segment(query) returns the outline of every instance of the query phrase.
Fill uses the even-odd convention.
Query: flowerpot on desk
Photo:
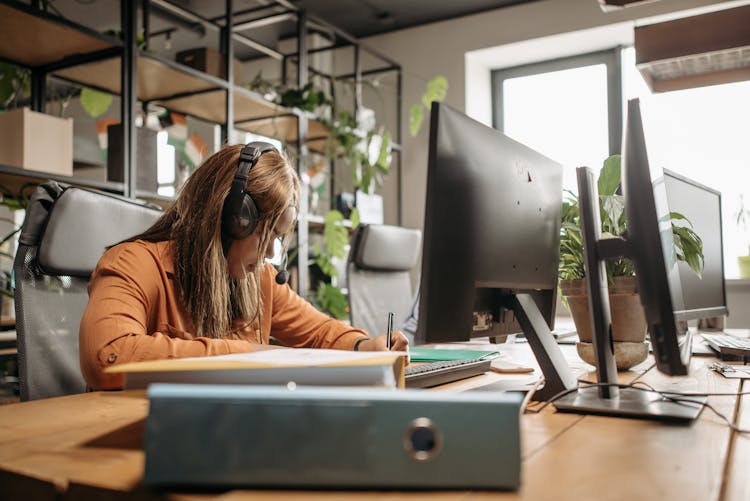
[[[135,154],[136,168],[136,189],[156,193],[158,188],[157,169],[157,131],[143,127],[137,127],[137,145]],[[107,150],[107,177],[108,181],[124,182],[124,169],[122,135],[122,128],[121,124],[107,126],[108,139]]]
[[[0,164],[15,167],[37,171],[68,176],[73,176],[73,120],[69,118],[62,118],[30,110],[29,108],[18,108],[0,113]]]
[[[619,276],[613,278],[613,284],[609,284],[609,297],[611,317],[611,329],[614,347],[616,365],[619,370],[626,370],[643,361],[648,355],[648,345],[645,341],[647,324],[636,285],[636,277]],[[596,365],[596,357],[593,349],[587,287],[584,279],[560,280],[561,291],[567,300],[580,340],[576,347],[580,357],[589,364]]]
[[[738,256],[739,276],[744,279],[750,278],[750,254],[745,256]]]

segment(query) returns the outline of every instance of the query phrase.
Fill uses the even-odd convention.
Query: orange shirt
[[[222,339],[195,337],[192,322],[184,310],[174,283],[174,255],[168,242],[137,241],[118,245],[104,253],[93,273],[88,286],[89,301],[81,321],[79,350],[82,373],[89,387],[96,389],[115,389],[123,387],[123,376],[106,374],[102,370],[112,364],[157,359],[204,356],[253,351],[259,341],[258,322]],[[274,268],[267,263],[260,272],[262,307],[261,328],[263,344],[268,344],[270,334],[287,346],[321,348],[352,349],[355,341],[367,335],[363,330],[355,329],[320,312],[298,295],[287,285],[276,284]]]

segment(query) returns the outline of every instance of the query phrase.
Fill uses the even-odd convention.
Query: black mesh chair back
[[[395,316],[394,328],[399,329],[409,312],[413,301],[410,272],[416,264],[421,248],[421,230],[387,225],[361,225],[354,233],[350,240],[351,247],[347,267],[347,282],[350,310],[350,318],[353,326],[364,330],[374,336],[386,332],[388,312],[393,312]]]
[[[161,214],[160,209],[100,191],[61,185],[52,180],[37,187],[29,203],[14,263],[16,326],[21,400],[30,400],[83,392],[85,385],[80,369],[78,347],[78,337],[80,321],[88,300],[87,286],[90,275],[106,247],[139,233],[152,225]]]

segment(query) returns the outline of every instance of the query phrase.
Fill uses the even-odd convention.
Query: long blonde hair
[[[129,240],[170,241],[175,255],[175,283],[187,313],[192,319],[197,337],[224,338],[232,335],[232,320],[240,320],[245,325],[260,318],[261,304],[259,272],[267,249],[273,237],[273,231],[283,212],[290,207],[298,208],[299,190],[299,179],[285,156],[273,151],[264,153],[249,172],[247,187],[261,215],[256,232],[260,232],[259,243],[259,262],[254,273],[241,280],[232,279],[229,275],[222,238],[221,219],[223,205],[236,172],[242,144],[223,148],[205,160],[203,164],[191,174],[174,202],[151,228]],[[288,246],[293,230],[294,224],[283,238],[284,251]]]

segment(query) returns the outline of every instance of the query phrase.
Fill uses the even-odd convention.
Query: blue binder
[[[520,453],[519,426],[521,395],[478,392],[455,394],[418,390],[399,390],[375,388],[301,387],[291,390],[285,387],[210,385],[154,384],[149,389],[150,410],[146,426],[145,446],[146,456],[144,481],[149,484],[179,486],[322,488],[410,488],[441,489],[445,488],[516,489],[520,480]]]

